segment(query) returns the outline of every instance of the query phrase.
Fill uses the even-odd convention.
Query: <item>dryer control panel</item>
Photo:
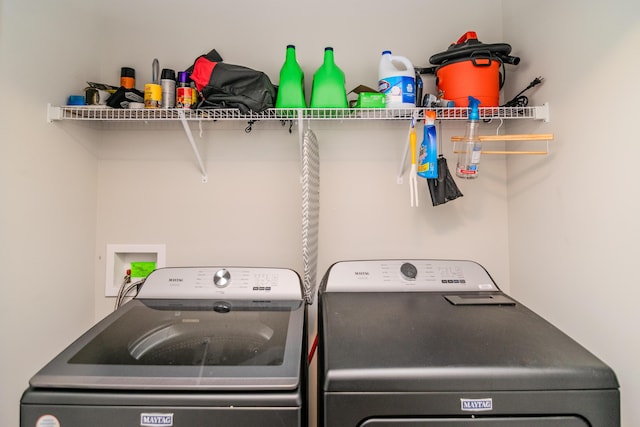
[[[324,280],[325,292],[409,292],[494,291],[499,290],[485,269],[475,262],[459,260],[366,260],[364,261],[342,261],[333,265]]]
[[[137,297],[141,298],[178,299],[251,299],[302,300],[301,282],[297,273],[290,269],[249,267],[173,267],[157,269],[148,276]]]

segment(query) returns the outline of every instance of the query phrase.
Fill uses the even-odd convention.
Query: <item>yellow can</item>
[[[161,85],[155,84],[145,84],[144,89],[144,100],[145,108],[160,108],[162,99],[162,89]]]

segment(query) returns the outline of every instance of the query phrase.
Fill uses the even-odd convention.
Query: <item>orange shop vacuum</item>
[[[450,45],[447,50],[433,55],[429,58],[429,62],[436,67],[422,69],[426,72],[435,74],[437,88],[442,98],[453,101],[456,107],[467,107],[469,95],[477,98],[483,107],[499,106],[500,91],[505,82],[505,63],[516,65],[520,62],[520,57],[510,56],[511,46],[505,43],[485,44],[479,41],[474,31],[469,31],[460,37],[457,42]]]

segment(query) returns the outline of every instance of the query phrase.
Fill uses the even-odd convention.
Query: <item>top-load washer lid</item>
[[[611,369],[569,337],[524,306],[501,292],[486,271],[478,264],[466,261],[426,260],[386,261],[347,261],[334,264],[322,280],[319,299],[319,364],[321,387],[328,392],[457,391],[566,390],[618,389],[617,379]]]
[[[137,389],[260,390],[293,390],[299,386],[304,337],[305,311],[299,276],[291,270],[255,268],[171,268],[158,270],[150,275],[138,297],[105,318],[60,354],[30,380],[32,387],[115,389]]]

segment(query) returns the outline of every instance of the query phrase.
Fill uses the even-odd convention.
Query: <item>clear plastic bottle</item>
[[[469,105],[470,111],[464,139],[459,150],[458,159],[456,169],[456,175],[461,178],[470,179],[477,178],[478,174],[482,146],[481,145],[478,132],[480,121],[478,107],[480,101],[473,97],[469,96]]]

